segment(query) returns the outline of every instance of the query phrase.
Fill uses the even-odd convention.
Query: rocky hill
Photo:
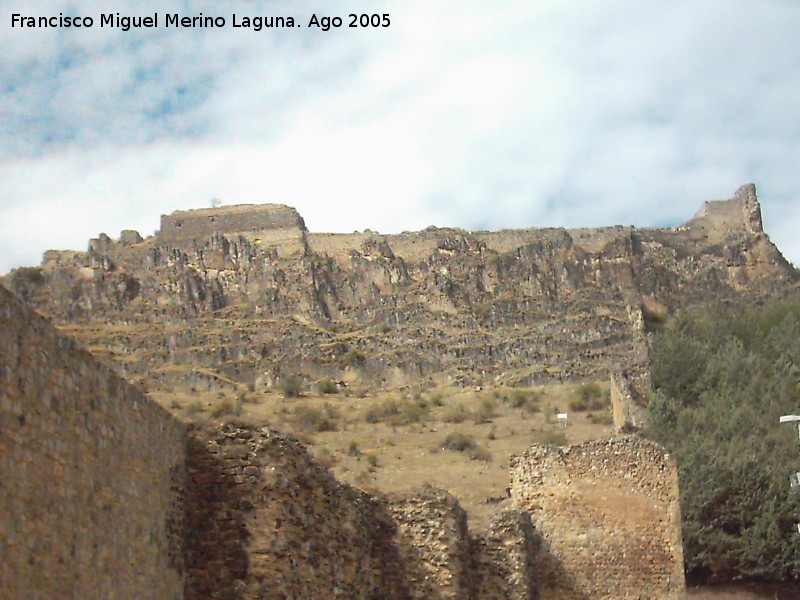
[[[129,378],[157,387],[209,389],[234,385],[273,386],[288,376],[388,386],[415,384],[539,383],[553,380],[603,378],[612,370],[626,371],[641,394],[646,386],[646,348],[643,330],[658,326],[671,311],[708,300],[747,296],[755,299],[797,288],[798,274],[764,233],[754,185],[744,185],[730,200],[707,202],[691,220],[676,228],[652,229],[618,226],[595,229],[525,229],[482,232],[432,227],[422,231],[383,235],[368,231],[345,234],[310,233],[296,210],[281,205],[246,205],[177,212],[163,217],[159,233],[143,240],[135,231],[124,231],[117,240],[103,234],[90,241],[87,252],[48,251],[41,266],[14,270],[2,282]]]
[[[608,432],[606,387],[592,382],[608,378],[615,423],[634,422],[649,384],[648,330],[660,328],[672,312],[711,300],[759,299],[797,291],[800,277],[764,233],[754,186],[746,185],[731,200],[707,202],[686,224],[673,228],[530,229],[486,232],[434,228],[396,235],[310,233],[296,210],[279,205],[241,206],[178,212],[163,217],[160,232],[145,240],[135,231],[92,239],[86,252],[48,251],[40,267],[19,268],[1,280],[18,295],[0,289],[0,421],[7,432],[0,441],[2,479],[19,483],[0,492],[2,527],[11,542],[0,545],[0,585],[20,594],[161,598],[393,597],[402,598],[680,598],[684,592],[677,463],[663,448],[634,436],[595,440]],[[218,407],[236,394],[270,388],[295,377],[365,389],[407,388],[405,394],[342,395],[329,404],[324,390],[291,403],[275,392],[253,393],[259,419],[204,420],[190,431],[154,401],[189,416],[189,399],[214,397]],[[298,424],[304,415],[328,419],[325,428],[313,422],[313,450],[263,425],[288,418]],[[559,395],[594,389],[602,401],[589,412]],[[412,479],[417,491],[375,490],[376,470],[384,481]],[[448,490],[420,483],[434,479],[434,463],[460,481]],[[383,419],[390,406],[429,411],[428,418]],[[524,387],[566,380],[593,383],[544,386],[554,392]],[[153,393],[148,397],[116,375],[144,383]],[[58,333],[17,296],[53,318]],[[554,420],[570,405],[569,429]],[[476,527],[476,498],[488,506]],[[443,400],[434,384],[457,391]],[[491,456],[511,457],[509,472]],[[114,578],[86,578],[86,573],[115,573]],[[475,396],[466,411],[458,394]]]

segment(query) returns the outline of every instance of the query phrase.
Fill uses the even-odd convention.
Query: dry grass
[[[248,391],[248,402],[239,402],[240,420],[288,432],[306,442],[319,460],[333,469],[339,478],[369,491],[402,491],[428,483],[439,484],[457,496],[468,513],[474,527],[481,530],[489,515],[505,507],[507,502],[487,504],[485,499],[503,496],[508,485],[508,458],[513,454],[520,454],[533,443],[577,443],[610,435],[612,430],[599,416],[600,411],[574,413],[568,410],[579,389],[578,385],[564,384],[526,388],[496,388],[475,392],[464,388],[443,387],[417,392],[359,390],[359,395],[329,395],[286,398],[280,390],[264,393]],[[237,390],[202,393],[154,391],[150,395],[184,419],[206,418],[237,400]],[[442,450],[448,436],[458,432],[476,445],[462,452]],[[558,412],[569,412],[569,427],[559,427],[553,416]],[[189,406],[200,407],[195,413],[187,414]],[[605,393],[608,385],[599,384]]]

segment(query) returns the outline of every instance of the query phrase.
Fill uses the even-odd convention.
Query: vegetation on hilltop
[[[655,392],[650,401],[651,436],[675,453],[679,465],[686,572],[689,581],[764,580],[786,580],[800,577],[800,535],[795,524],[800,521],[800,488],[790,489],[789,476],[800,469],[800,451],[795,426],[779,425],[779,416],[800,412],[800,296],[785,300],[776,300],[759,307],[730,306],[716,307],[678,317],[655,336],[651,354]]]

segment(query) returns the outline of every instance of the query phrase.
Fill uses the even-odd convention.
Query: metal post
[[[797,426],[799,442],[800,440],[800,415],[786,415],[780,417],[779,423],[793,423]],[[800,472],[790,475],[790,484],[793,489],[800,489]],[[798,533],[800,533],[800,523],[796,524]]]

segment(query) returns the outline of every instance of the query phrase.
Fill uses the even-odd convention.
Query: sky
[[[790,261],[800,266],[800,3],[795,0],[534,0],[402,0],[180,2],[176,1],[0,0],[0,274],[18,266],[39,264],[45,249],[85,249],[90,238],[133,228],[148,236],[158,229],[160,214],[212,204],[279,203],[296,206],[311,231],[349,232],[366,229],[389,233],[436,225],[480,229],[599,225],[673,226],[688,220],[705,200],[729,198],[742,183],[756,182],[767,232]],[[12,15],[93,17],[93,27],[12,28]],[[124,30],[99,25],[103,11],[124,16],[159,16],[159,27]],[[166,28],[165,15],[224,17],[225,27]],[[245,17],[294,17],[296,28],[233,28],[233,14],[241,25]],[[348,28],[349,14],[388,15],[388,27]],[[343,18],[340,28],[308,27],[313,16]]]

